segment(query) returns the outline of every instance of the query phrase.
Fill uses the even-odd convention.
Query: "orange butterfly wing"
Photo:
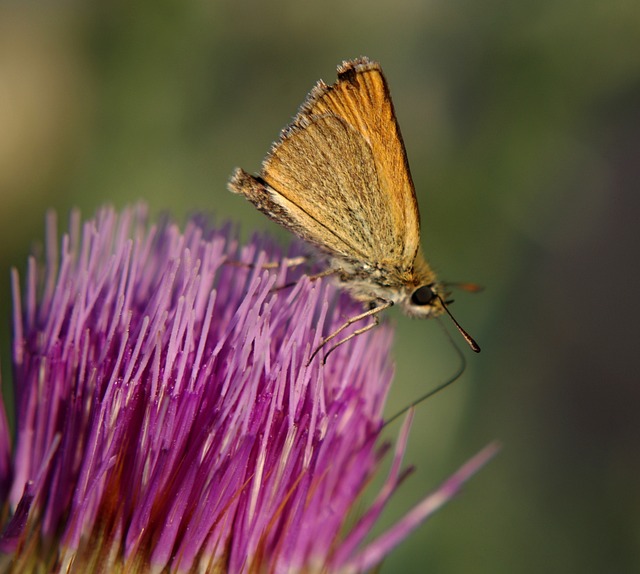
[[[386,82],[379,65],[366,59],[346,62],[338,68],[338,81],[331,87],[319,82],[311,92],[291,125],[284,130],[263,164],[260,178],[256,179],[239,170],[230,182],[232,190],[242,193],[262,211],[300,236],[339,257],[388,269],[405,270],[412,268],[419,248],[419,213],[405,151]]]

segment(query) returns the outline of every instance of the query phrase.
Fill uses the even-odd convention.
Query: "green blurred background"
[[[478,357],[464,348],[470,365],[462,380],[418,409],[407,459],[418,467],[384,516],[388,525],[472,454],[496,438],[504,445],[500,456],[474,478],[462,494],[394,551],[381,571],[416,573],[639,572],[640,566],[640,389],[637,365],[640,138],[640,5],[638,1],[375,0],[306,2],[196,1],[82,2],[66,1],[0,3],[0,255],[3,376],[9,380],[9,268],[23,268],[32,244],[43,237],[45,209],[55,207],[64,221],[71,206],[79,206],[86,217],[106,201],[120,207],[143,198],[155,211],[169,210],[179,217],[199,209],[241,222],[244,232],[266,228],[286,240],[288,236],[224,186],[234,165],[257,172],[264,153],[318,78],[333,83],[338,62],[364,54],[382,63],[392,90],[419,197],[426,254],[444,279],[475,281],[487,287],[482,295],[457,294],[453,312],[484,349]],[[391,414],[456,370],[457,358],[436,322],[418,322],[393,313],[397,376],[388,407]]]

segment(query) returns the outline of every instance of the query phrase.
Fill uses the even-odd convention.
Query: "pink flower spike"
[[[413,407],[408,412],[402,425],[395,448],[394,456],[388,476],[381,490],[370,508],[350,532],[333,558],[333,566],[339,570],[353,553],[375,524],[389,500],[400,484],[412,469],[408,469],[401,474],[401,466],[407,443],[410,429],[414,414]]]
[[[468,480],[495,456],[500,449],[500,445],[496,443],[491,443],[469,460],[435,490],[409,512],[397,523],[385,533],[372,542],[344,566],[343,572],[362,572],[378,564],[397,544],[403,540],[425,520],[431,516],[446,503],[459,493],[464,483]]]

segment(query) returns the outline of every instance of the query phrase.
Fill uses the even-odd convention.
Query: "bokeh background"
[[[464,349],[469,366],[461,381],[418,408],[407,460],[418,467],[384,516],[388,525],[477,450],[496,438],[503,444],[502,454],[469,483],[463,494],[406,540],[383,565],[382,572],[567,573],[640,572],[640,381],[638,374],[640,167],[640,3],[636,1],[380,0],[264,1],[161,0],[90,2],[70,1],[3,1],[0,8],[0,313],[3,379],[10,382],[10,266],[24,269],[27,253],[43,236],[45,210],[55,207],[63,221],[73,205],[89,217],[100,204],[126,205],[143,198],[156,211],[169,210],[178,218],[197,210],[240,221],[244,233],[263,228],[287,240],[287,236],[224,186],[234,165],[256,172],[269,146],[318,78],[333,82],[338,62],[364,54],[382,63],[391,86],[418,193],[426,254],[444,279],[476,281],[486,287],[484,294],[458,294],[452,311],[484,348],[478,357]],[[397,378],[388,404],[390,414],[455,372],[459,360],[436,322],[418,322],[390,312],[396,331]]]

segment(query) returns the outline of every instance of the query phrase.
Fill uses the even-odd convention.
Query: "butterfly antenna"
[[[480,347],[477,343],[458,322],[449,310],[447,305],[443,299],[438,295],[437,297],[440,301],[444,309],[454,323],[458,330],[474,352],[478,353],[481,351]]]
[[[383,423],[383,428],[390,424],[399,417],[411,409],[419,405],[419,404],[435,395],[459,379],[466,369],[466,360],[465,356],[453,339],[442,323],[438,319],[438,322],[442,328],[445,334],[458,356],[459,362],[459,366],[456,372],[449,378],[403,408]]]
[[[462,290],[471,293],[478,293],[484,290],[483,286],[475,283],[467,282],[455,282],[445,281],[441,283],[446,287],[449,287]]]

